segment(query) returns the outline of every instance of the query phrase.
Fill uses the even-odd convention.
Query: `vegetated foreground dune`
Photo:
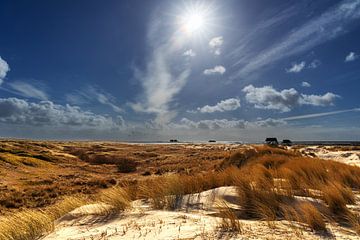
[[[358,239],[358,235],[352,231],[345,230],[338,226],[326,224],[327,232],[314,232],[303,224],[284,220],[275,221],[263,219],[237,219],[236,214],[241,208],[238,202],[237,187],[221,187],[195,194],[183,195],[183,201],[176,210],[155,210],[149,202],[142,200],[134,201],[130,209],[117,216],[102,216],[101,212],[105,206],[97,204],[87,205],[71,212],[58,221],[54,232],[43,238],[44,240],[67,239],[187,239],[325,239],[329,238],[344,239]],[[303,204],[303,199],[296,199],[297,204]]]
[[[9,198],[13,192],[27,198],[28,181],[33,181],[30,188],[36,190],[39,195],[30,201],[21,202],[16,206],[17,201],[2,197],[1,204],[3,213],[0,217],[0,239],[88,239],[278,239],[326,239],[330,238],[349,239],[358,239],[360,230],[360,168],[337,161],[319,159],[315,154],[303,148],[284,149],[265,146],[205,144],[143,145],[112,143],[74,142],[51,142],[3,141],[0,153],[1,174],[7,187],[0,188]],[[36,205],[37,199],[53,199],[45,202],[40,206]],[[52,198],[47,194],[55,191],[57,195]],[[327,148],[326,151],[341,151],[336,148]],[[67,172],[65,180],[59,176]],[[105,183],[99,185],[92,182],[100,182]],[[51,178],[56,181],[43,181]],[[63,187],[63,191],[54,190]]]

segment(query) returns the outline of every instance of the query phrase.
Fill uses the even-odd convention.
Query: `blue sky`
[[[2,137],[12,137],[64,139],[167,140],[174,137],[183,140],[205,140],[212,138],[227,140],[261,141],[268,135],[299,140],[360,140],[360,105],[359,101],[360,75],[360,0],[286,1],[247,0],[207,1],[168,1],[162,0],[140,1],[87,1],[10,1],[2,0],[0,4],[1,35],[0,40],[0,133]]]

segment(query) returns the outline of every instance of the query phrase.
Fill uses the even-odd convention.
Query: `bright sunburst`
[[[210,16],[209,7],[207,7],[203,4],[192,4],[187,6],[186,6],[179,18],[179,22],[181,30],[182,30],[186,33],[191,35],[198,34],[202,34],[207,31],[208,31],[209,23]]]
[[[194,32],[202,29],[205,25],[206,24],[205,19],[202,12],[195,12],[194,13],[190,13],[185,16],[184,15],[183,23],[184,29],[189,33],[194,33]]]

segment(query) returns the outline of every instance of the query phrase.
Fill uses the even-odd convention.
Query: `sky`
[[[58,0],[51,1],[1,0],[0,8],[0,137],[44,139],[70,139],[136,141],[166,141],[173,138],[185,141],[198,141],[211,139],[250,142],[261,142],[267,137],[288,138],[294,140],[360,140],[360,0],[324,0],[320,1],[304,0],[221,0],[176,1],[158,0],[143,1],[139,0]]]

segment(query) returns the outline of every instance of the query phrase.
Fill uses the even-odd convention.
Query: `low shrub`
[[[135,172],[137,169],[137,162],[131,159],[118,159],[116,162],[116,164],[118,171],[122,173],[126,173]]]

